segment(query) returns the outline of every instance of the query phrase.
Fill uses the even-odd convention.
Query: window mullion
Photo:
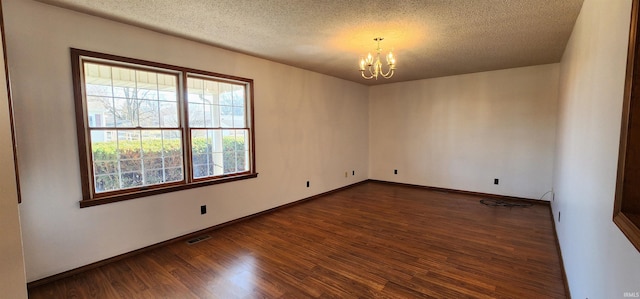
[[[191,129],[189,125],[188,94],[187,81],[187,77],[188,77],[186,72],[181,72],[181,76],[179,84],[180,91],[181,99],[179,99],[181,113],[180,118],[182,123],[183,133],[183,165],[185,181],[188,183],[193,182],[193,171],[192,158]]]
[[[140,155],[141,159],[140,160],[140,168],[141,172],[140,174],[142,178],[142,186],[144,186],[147,184],[147,180],[145,170],[145,156],[143,144],[143,135],[142,130],[139,130],[139,137]]]

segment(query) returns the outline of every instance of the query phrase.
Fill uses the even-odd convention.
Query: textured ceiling
[[[561,57],[584,0],[371,0],[330,1],[326,0],[195,0],[185,1],[163,0],[38,0],[44,2],[186,38],[368,85],[379,84],[558,62]],[[392,48],[397,59],[397,71],[392,79],[363,80],[358,71],[358,59],[377,48],[373,37],[384,37],[382,44],[383,54]]]

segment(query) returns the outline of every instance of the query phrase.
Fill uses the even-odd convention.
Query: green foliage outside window
[[[182,143],[179,139],[162,140],[158,139],[149,139],[142,142],[138,141],[113,141],[92,143],[96,192],[101,192],[156,184],[174,181],[179,181],[183,179]],[[244,139],[236,138],[232,136],[224,136],[223,139],[222,166],[225,174],[245,171],[245,148]],[[208,165],[207,168],[213,169],[213,162],[204,159],[211,156],[211,147],[206,138],[193,138],[192,147],[194,160],[193,165]]]

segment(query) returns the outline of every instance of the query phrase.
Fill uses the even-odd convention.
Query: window
[[[71,50],[83,193],[82,207],[241,179],[256,177],[253,139],[252,80],[248,79],[75,49]]]

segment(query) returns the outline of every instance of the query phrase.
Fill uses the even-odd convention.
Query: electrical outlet
[[[201,215],[203,215],[207,213],[206,206],[207,205],[203,205],[200,207],[200,211]]]
[[[345,178],[349,177],[348,176],[348,172],[345,172]]]
[[[494,183],[495,185],[499,185],[499,179],[498,178],[494,178]]]
[[[356,175],[355,174],[355,170],[352,171],[352,176]]]
[[[398,174],[398,170],[396,168],[394,171],[394,174],[398,175],[396,174]]]
[[[306,185],[307,188],[310,187],[310,182],[308,181],[307,180]]]

